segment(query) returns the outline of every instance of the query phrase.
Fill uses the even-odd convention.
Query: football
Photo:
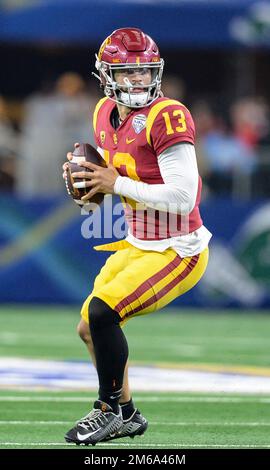
[[[66,173],[65,182],[66,188],[68,193],[79,206],[86,208],[87,204],[91,203],[100,204],[103,202],[104,197],[104,193],[97,193],[89,200],[86,203],[80,199],[89,192],[91,188],[74,188],[73,183],[78,182],[87,181],[86,179],[72,178],[72,173],[76,172],[85,171],[92,171],[84,167],[80,166],[80,162],[84,161],[93,163],[100,166],[105,167],[107,166],[106,163],[102,157],[94,147],[87,143],[83,143],[76,147],[73,153],[73,158],[69,161],[68,168]]]

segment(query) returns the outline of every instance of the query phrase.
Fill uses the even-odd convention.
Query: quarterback
[[[163,96],[161,85],[164,62],[154,41],[147,35],[137,28],[123,28],[113,32],[102,44],[96,58],[97,77],[105,95],[97,104],[93,118],[93,124],[97,148],[107,162],[107,167],[103,168],[87,162],[80,164],[87,170],[73,173],[74,177],[83,179],[84,183],[76,182],[74,186],[84,184],[89,190],[82,200],[87,201],[96,193],[119,194],[122,200],[129,231],[126,239],[100,246],[96,248],[113,252],[96,278],[92,291],[83,304],[78,332],[87,346],[97,370],[99,387],[97,399],[92,410],[67,432],[65,439],[69,442],[86,445],[118,438],[139,436],[146,431],[148,423],[133,402],[128,383],[128,346],[122,327],[125,322],[134,317],[157,311],[195,286],[204,274],[208,260],[208,245],[211,235],[203,224],[199,209],[201,190],[201,179],[198,173],[194,144],[195,136],[194,124],[189,110],[180,102]],[[69,160],[73,157],[70,151],[67,156]],[[63,167],[65,172],[67,168],[66,162]]]

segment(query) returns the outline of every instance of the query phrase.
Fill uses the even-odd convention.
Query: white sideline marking
[[[136,402],[168,402],[168,401],[176,403],[246,403],[270,403],[270,397],[206,397],[191,397],[187,396],[177,397],[170,396],[162,397],[141,397],[139,396],[134,398]],[[0,396],[0,402],[68,402],[83,403],[83,402],[91,404],[91,400],[95,399],[97,396],[81,397],[65,397],[43,396],[35,396],[37,397],[29,396]]]
[[[201,426],[216,426],[227,427],[227,426],[231,427],[236,426],[243,427],[247,426],[252,427],[263,426],[264,427],[270,426],[270,422],[149,422],[149,425],[154,426],[196,426],[200,427]],[[25,421],[21,420],[15,421],[1,420],[0,425],[51,425],[71,425],[74,421],[31,421],[27,420]]]
[[[167,444],[149,443],[148,444],[136,442],[139,444],[135,448],[144,447],[150,447],[154,449],[156,447],[164,447],[169,449],[173,447],[178,448],[261,448],[270,448],[270,444],[238,444],[240,445],[232,444],[193,444],[185,443],[177,444],[169,443]],[[75,447],[75,444],[69,443],[65,443],[61,442],[59,443],[55,442],[49,443],[51,442],[44,443],[36,442],[32,443],[4,442],[0,442],[0,446],[25,446],[23,447],[32,446],[67,446],[71,446]],[[117,446],[130,447],[135,447],[135,444],[122,443],[98,443],[98,447],[113,447]],[[86,449],[92,449],[92,445],[87,447],[83,447]],[[94,448],[97,449],[97,447]]]
[[[21,420],[15,421],[1,420],[0,423],[0,425],[51,425],[68,425],[73,423],[73,421],[34,421],[24,420],[26,421]]]

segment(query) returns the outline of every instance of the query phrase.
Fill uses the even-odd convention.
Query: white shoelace
[[[91,430],[95,430],[101,425],[107,422],[108,420],[105,413],[98,409],[94,409],[88,414],[77,422],[77,424],[87,430],[90,427]]]

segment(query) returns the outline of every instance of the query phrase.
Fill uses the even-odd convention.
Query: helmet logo
[[[102,44],[99,50],[98,55],[98,59],[101,60],[101,57],[103,53],[106,46],[111,44],[111,37],[107,37]]]
[[[104,144],[105,140],[105,135],[106,137],[105,131],[100,131],[100,138],[102,145]]]
[[[134,117],[132,121],[132,125],[134,129],[136,134],[138,134],[145,128],[146,124],[146,119],[147,119],[145,115],[141,114],[139,114]]]

